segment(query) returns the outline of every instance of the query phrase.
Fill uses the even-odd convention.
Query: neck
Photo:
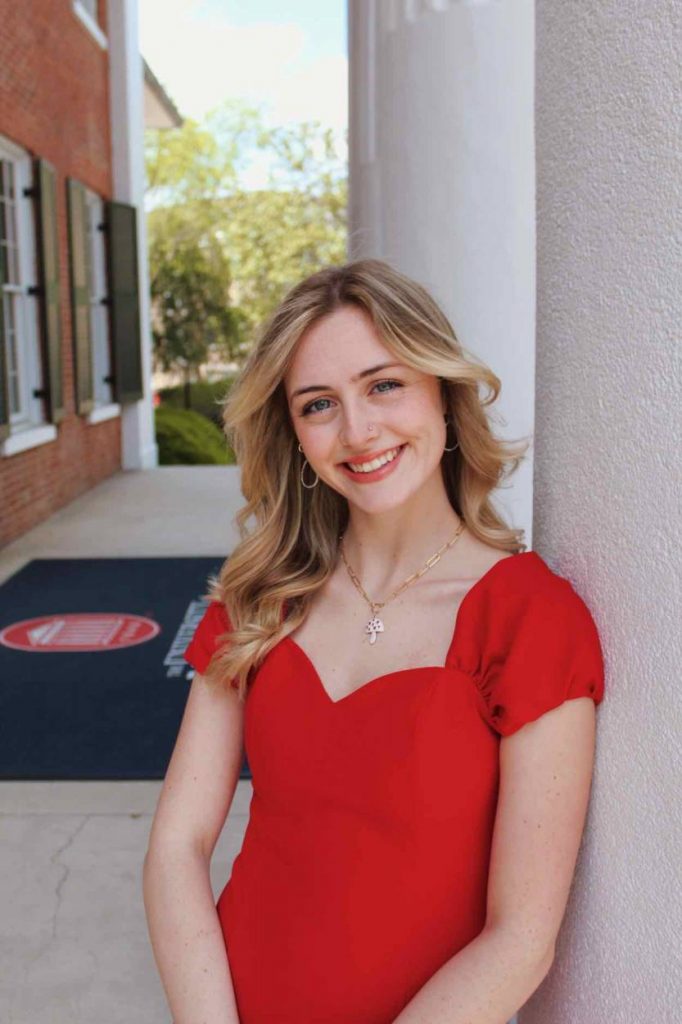
[[[450,505],[442,478],[433,486],[425,485],[421,490],[399,506],[381,513],[371,513],[350,504],[348,525],[344,534],[343,546],[347,559],[369,593],[383,592],[392,585],[397,585],[407,576],[418,569],[444,544],[451,540],[462,521]],[[450,552],[463,544],[466,532],[464,528]]]

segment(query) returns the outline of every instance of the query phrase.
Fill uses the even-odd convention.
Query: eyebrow
[[[393,362],[387,362],[370,367],[351,377],[351,381],[355,382],[382,370],[390,367],[403,366],[403,363]],[[317,391],[334,390],[331,385],[312,384],[296,389],[291,395],[291,400],[302,394]]]

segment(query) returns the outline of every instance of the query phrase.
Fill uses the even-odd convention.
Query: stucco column
[[[595,614],[606,652],[606,697],[599,711],[597,757],[589,815],[574,888],[560,937],[556,968],[519,1017],[521,1024],[643,1024],[680,1019],[682,976],[679,961],[681,906],[680,722],[682,579],[680,551],[682,474],[682,204],[680,200],[682,175],[682,10],[676,0],[650,0],[646,4],[609,0],[579,4],[540,0],[537,5],[537,50],[538,316],[535,487],[535,536],[539,550],[551,550],[561,571],[571,578]]]
[[[487,363],[502,380],[502,391],[492,415],[497,433],[508,438],[532,437],[534,414],[534,348],[535,314],[533,98],[533,3],[529,0],[490,2],[445,0],[349,0],[350,91],[350,258],[377,255],[424,284],[444,308],[464,348]],[[494,494],[497,505],[513,526],[525,528],[527,545],[532,546],[532,447],[510,486]]]
[[[151,334],[146,226],[144,203],[145,180],[143,135],[144,129],[143,84],[143,70],[139,39],[137,0],[119,0],[108,5],[108,21],[112,158],[114,199],[134,205],[138,211],[138,253],[142,350],[143,397],[140,401],[122,406],[122,465],[124,469],[154,468],[158,461],[154,424],[151,384]]]

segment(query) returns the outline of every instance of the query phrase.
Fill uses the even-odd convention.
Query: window
[[[112,382],[112,367],[108,309],[108,297],[104,233],[102,229],[104,218],[103,201],[97,194],[86,188],[85,197],[87,212],[87,225],[88,243],[87,248],[90,312],[90,334],[92,343],[93,395],[95,407],[109,404],[113,401]]]
[[[7,140],[0,138],[0,279],[2,298],[0,333],[0,351],[6,383],[7,412],[3,419],[8,423],[10,435],[45,422],[45,407],[40,395],[45,386],[40,349],[37,302],[30,290],[37,284],[36,261],[36,244],[32,200],[23,190],[32,188],[32,168],[30,156]]]

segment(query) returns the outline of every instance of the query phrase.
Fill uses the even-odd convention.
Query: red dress
[[[242,1024],[389,1024],[441,965],[475,938],[485,923],[487,876],[498,789],[499,740],[566,700],[588,695],[597,705],[603,698],[603,663],[599,636],[589,609],[568,581],[554,572],[536,552],[528,551],[499,560],[468,590],[453,612],[454,630],[445,666],[404,669],[377,677],[335,702],[329,698],[311,661],[295,641],[285,637],[268,655],[253,676],[244,709],[244,740],[254,784],[248,826],[229,879],[217,902]],[[205,670],[219,634],[230,628],[223,605],[210,604],[184,656],[200,672]]]

